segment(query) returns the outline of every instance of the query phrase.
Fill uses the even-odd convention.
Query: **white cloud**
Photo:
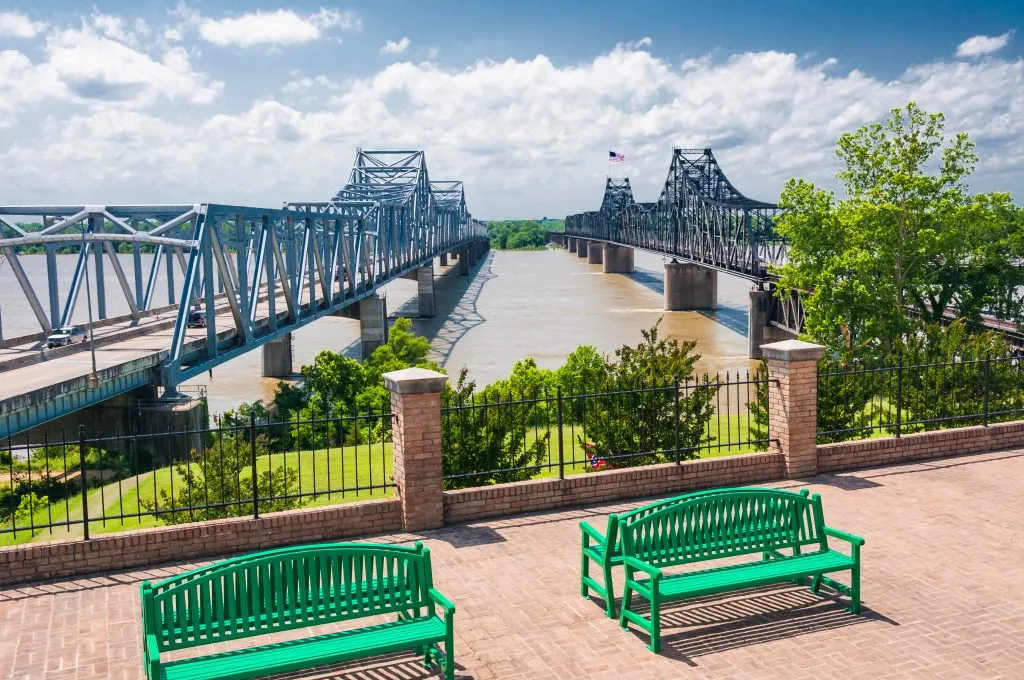
[[[541,55],[528,60],[481,61],[463,69],[443,69],[431,63],[395,63],[365,78],[343,82],[294,72],[283,86],[282,100],[261,99],[243,111],[216,110],[180,121],[174,108],[79,108],[72,114],[54,114],[29,134],[5,136],[0,148],[0,203],[111,200],[121,202],[202,201],[278,206],[282,200],[324,199],[345,181],[356,148],[426,148],[432,179],[464,179],[471,211],[484,219],[540,214],[557,215],[598,207],[604,184],[607,149],[624,152],[637,200],[655,200],[666,176],[672,146],[711,146],[736,187],[753,198],[774,200],[788,176],[803,176],[823,185],[832,185],[837,161],[833,151],[837,135],[882,117],[913,99],[930,111],[944,111],[949,132],[966,130],[977,142],[983,159],[973,183],[978,190],[1024,188],[1024,59],[943,60],[909,69],[897,78],[883,80],[825,59],[809,62],[797,55],[772,51],[741,53],[718,61],[708,55],[679,65],[656,57],[637,44],[621,45],[585,63],[562,66]],[[179,101],[203,101],[213,98],[219,84],[202,81],[187,62],[187,55],[172,51],[156,60],[124,46],[135,57],[116,55],[120,66],[104,72],[96,65],[78,68],[116,82],[118,77],[139,84],[149,76],[163,81],[164,86],[136,91],[130,102],[150,102],[171,92]],[[0,53],[0,107],[8,106],[7,93],[37,82],[45,92],[64,89],[72,72],[69,61],[85,63],[87,58],[70,53],[58,61],[56,43],[50,60],[38,65],[19,53]],[[82,176],[81,162],[88,161],[91,173]],[[182,54],[175,68],[167,55]],[[92,44],[110,39],[94,34]]]
[[[975,57],[990,54],[1000,50],[1005,47],[1008,43],[1012,34],[1012,30],[997,36],[977,35],[964,40],[958,47],[956,52],[956,56],[961,57]]]
[[[0,36],[5,36],[21,38],[32,38],[44,30],[47,25],[43,22],[35,22],[25,15],[13,12],[0,12]]]
[[[302,16],[292,10],[279,9],[274,11],[258,11],[233,17],[220,19],[202,18],[198,24],[200,37],[216,45],[248,47],[258,45],[285,45],[311,42],[324,38],[329,28],[356,29],[362,27],[359,18],[351,12],[323,9],[314,14]]]
[[[99,108],[136,109],[150,106],[161,100],[203,105],[215,101],[224,85],[193,69],[189,54],[183,47],[173,47],[151,54],[135,45],[139,31],[149,29],[136,21],[130,31],[119,17],[96,15],[79,28],[55,29],[49,31],[42,46],[43,58],[37,61],[18,51],[0,52],[0,127],[11,127],[25,108],[51,101],[59,101]]]
[[[389,40],[379,49],[380,54],[391,55],[403,53],[411,44],[411,40],[408,37],[404,37],[399,41],[397,42]]]

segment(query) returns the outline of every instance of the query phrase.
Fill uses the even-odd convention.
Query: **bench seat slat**
[[[658,590],[662,600],[670,600],[729,591],[744,587],[753,587],[786,581],[800,577],[847,570],[855,565],[849,556],[833,550],[823,552],[723,567],[714,569],[665,576],[661,579]],[[638,585],[649,588],[650,580],[637,580]]]
[[[445,622],[435,617],[386,623],[375,626],[218,654],[166,663],[161,666],[161,680],[242,680],[319,666],[377,654],[387,653],[445,641]]]

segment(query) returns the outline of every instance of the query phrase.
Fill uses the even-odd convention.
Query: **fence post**
[[[440,395],[448,378],[444,374],[420,368],[410,368],[383,374],[385,385],[391,393],[391,409],[393,421],[393,475],[397,495],[401,503],[403,527],[406,532],[442,527],[444,523],[443,491],[442,480],[443,473],[441,444],[442,432]]]
[[[677,378],[674,382],[674,441],[675,461],[676,465],[680,465],[680,397],[679,382]]]
[[[772,450],[783,456],[785,474],[788,478],[812,476],[818,472],[817,449],[817,362],[822,357],[825,347],[795,339],[760,346],[768,365],[769,429],[776,437],[770,445]]]
[[[990,378],[990,352],[986,352],[986,359],[984,373],[984,388],[983,397],[984,401],[983,408],[983,426],[988,427],[989,423],[989,400]]]
[[[82,505],[83,531],[83,536],[84,540],[90,540],[89,527],[88,496],[88,489],[86,471],[86,466],[85,425],[79,425],[80,481]]]
[[[903,369],[903,357],[901,351],[898,358],[897,374],[896,416],[895,438],[901,437],[902,423],[902,391]]]
[[[250,414],[250,421],[249,436],[251,467],[252,486],[253,504],[253,515],[255,519],[259,519],[258,498],[258,482],[256,452],[256,437],[255,414]],[[223,436],[223,431],[220,435]]]
[[[563,429],[563,405],[561,387],[557,386],[557,421],[558,445],[559,479],[564,479]]]

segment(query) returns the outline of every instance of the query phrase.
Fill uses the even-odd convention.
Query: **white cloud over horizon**
[[[964,40],[958,47],[956,52],[956,56],[961,57],[976,57],[991,54],[1004,48],[1008,43],[1012,35],[1012,30],[997,36],[977,35]]]
[[[355,13],[321,8],[317,13],[303,16],[290,9],[280,9],[272,11],[258,11],[222,19],[202,18],[198,21],[199,34],[205,40],[221,47],[228,46],[249,47],[259,45],[290,45],[315,41],[324,38],[328,29],[357,29],[362,25]]]
[[[32,38],[41,32],[46,28],[45,22],[39,22],[33,21],[26,15],[14,12],[4,11],[0,13],[0,36],[5,36],[19,38]]]
[[[411,44],[411,40],[406,36],[397,41],[388,40],[380,49],[379,54],[389,55],[402,54]]]
[[[234,81],[202,71],[187,41],[197,23],[193,13],[174,26],[145,26],[163,39],[147,49],[138,45],[143,28],[135,21],[95,21],[76,28],[46,28],[40,57],[12,49],[0,52],[0,194],[3,203],[213,202],[276,206],[285,200],[316,200],[332,194],[347,178],[356,148],[425,148],[432,179],[464,179],[470,208],[480,218],[557,215],[597,208],[603,191],[608,148],[624,153],[637,200],[655,200],[663,184],[673,146],[712,147],[733,183],[750,197],[773,201],[788,176],[801,176],[831,187],[837,162],[833,149],[839,133],[885,117],[889,109],[915,99],[926,109],[946,113],[947,134],[966,129],[978,143],[982,161],[974,184],[983,189],[1021,190],[1024,185],[1024,60],[947,58],[911,67],[896,78],[882,80],[827,58],[815,61],[778,51],[747,52],[722,58],[710,55],[677,63],[652,54],[650,38],[622,44],[586,62],[558,66],[545,56],[479,62],[453,70],[428,61],[394,63],[363,77],[294,71],[254,101],[224,106],[222,94]],[[180,31],[182,43],[166,36],[168,30]],[[5,134],[16,125],[22,134]]]

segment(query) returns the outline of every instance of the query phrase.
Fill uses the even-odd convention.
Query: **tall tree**
[[[785,212],[777,227],[790,241],[788,264],[781,268],[780,288],[802,290],[808,313],[807,333],[835,349],[886,353],[917,327],[918,319],[926,323],[938,321],[946,310],[954,309],[971,329],[981,329],[985,310],[996,310],[1005,319],[1020,320],[1024,309],[1019,289],[1024,283],[1024,272],[1016,265],[1024,255],[1024,219],[1008,193],[969,194],[966,181],[979,161],[966,132],[946,138],[941,113],[930,114],[911,102],[903,109],[894,109],[885,123],[875,123],[839,137],[836,151],[843,164],[838,174],[847,195],[842,199],[802,179],[789,180],[779,202]]]

